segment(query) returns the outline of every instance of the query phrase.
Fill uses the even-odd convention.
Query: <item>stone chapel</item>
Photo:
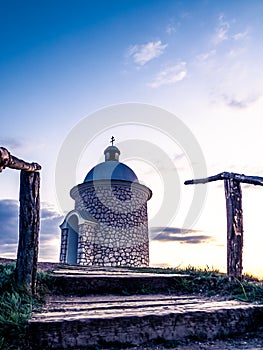
[[[104,150],[105,161],[92,168],[85,177],[84,182],[72,188],[70,194],[75,202],[75,209],[69,212],[60,226],[61,230],[61,241],[60,262],[76,265],[91,266],[149,266],[149,247],[147,202],[152,196],[151,190],[140,182],[132,169],[119,161],[120,151],[117,147],[113,145],[114,137],[111,145]]]

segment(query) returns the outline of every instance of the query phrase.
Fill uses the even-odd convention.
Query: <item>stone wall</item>
[[[68,228],[62,228],[61,231],[61,243],[60,258],[60,262],[62,263],[66,263],[67,248],[68,238]]]
[[[88,223],[84,223],[80,225],[79,226],[79,230],[78,251],[78,264],[81,265],[88,266],[92,266],[94,262],[94,245],[96,229],[96,226],[92,225]]]
[[[87,211],[98,223],[95,227],[88,224],[80,225],[79,232],[79,242],[78,263],[82,265],[115,266],[149,266],[149,247],[148,228],[147,201],[151,195],[151,191],[146,187],[138,183],[130,183],[123,181],[99,181],[92,183],[84,183],[72,188],[71,195],[75,200],[75,209],[78,213]]]

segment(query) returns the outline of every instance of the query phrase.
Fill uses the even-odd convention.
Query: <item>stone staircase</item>
[[[141,346],[152,341],[184,341],[188,339],[213,339],[230,336],[253,330],[263,324],[263,306],[235,301],[229,301],[218,298],[207,298],[190,295],[180,295],[180,285],[184,278],[190,278],[189,276],[146,273],[138,273],[123,269],[104,269],[71,269],[61,269],[53,272],[52,295],[48,296],[47,304],[38,312],[34,312],[30,321],[28,329],[29,349],[74,349],[103,348],[113,346]],[[152,294],[141,294],[146,291]]]

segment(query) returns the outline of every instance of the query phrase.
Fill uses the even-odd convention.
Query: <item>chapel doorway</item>
[[[68,221],[68,239],[67,250],[66,263],[75,265],[77,264],[78,248],[78,219],[77,215],[71,215]]]

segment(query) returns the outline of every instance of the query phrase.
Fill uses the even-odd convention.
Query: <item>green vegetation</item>
[[[4,264],[0,266],[0,311],[0,349],[11,349],[10,340],[18,342],[20,341],[25,331],[28,318],[29,319],[32,308],[32,302],[29,296],[17,290],[14,279],[15,271],[15,264]]]
[[[263,303],[263,282],[257,279],[250,276],[245,275],[241,281],[237,280],[229,281],[228,277],[224,274],[216,270],[211,270],[207,268],[203,270],[192,267],[189,267],[183,271],[187,273],[193,278],[188,281],[188,287],[190,283],[190,289],[193,293],[197,293],[204,294],[208,296],[216,296],[216,295],[224,297],[231,299],[236,299],[241,301],[250,302],[258,302]]]
[[[40,299],[38,298],[34,298],[23,291],[17,289],[15,282],[15,263],[7,263],[5,264],[0,264],[0,349],[17,349],[19,344],[23,343],[28,320],[30,317],[33,306],[39,305]]]
[[[215,269],[211,269],[207,266],[205,269],[189,266],[183,269],[175,268],[129,268],[135,272],[163,274],[175,274],[182,275],[182,279],[176,279],[174,283],[167,292],[173,293],[174,292],[184,294],[197,294],[211,297],[216,296],[248,302],[254,302],[263,303],[263,281],[248,275],[244,275],[242,281],[236,280],[230,282],[226,274],[222,273]],[[150,294],[151,290],[144,288],[140,291],[144,294]]]

